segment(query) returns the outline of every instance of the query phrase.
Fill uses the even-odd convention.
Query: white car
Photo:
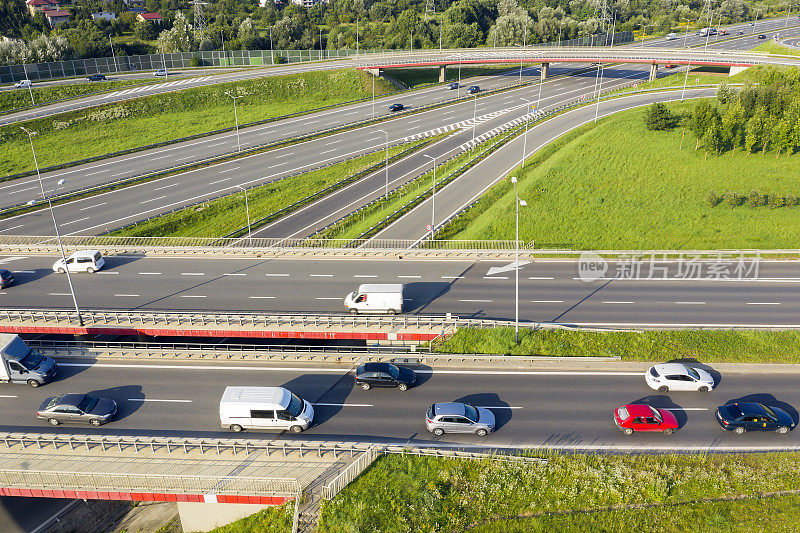
[[[159,69],[153,72],[153,76],[167,76],[167,70],[165,69]]]
[[[101,253],[96,250],[85,250],[75,252],[66,258],[67,269],[71,272],[82,272],[93,273],[101,269],[105,263]],[[63,259],[60,259],[53,264],[53,271],[60,273],[65,273],[66,271]]]
[[[694,391],[704,393],[710,391],[714,388],[714,379],[708,372],[702,369],[690,367],[680,363],[668,363],[655,365],[648,370],[645,374],[645,379],[648,386],[653,389],[659,392],[664,393],[671,391]]]
[[[32,82],[28,79],[17,81],[14,86],[16,88],[28,88],[32,86]]]

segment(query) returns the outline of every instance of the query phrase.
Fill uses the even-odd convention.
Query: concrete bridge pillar
[[[194,502],[178,502],[177,505],[183,531],[206,532],[253,514],[263,509],[267,505],[257,504],[206,503]]]
[[[733,76],[746,70],[751,67],[747,66],[732,66],[731,68],[730,66],[729,77]]]
[[[444,83],[446,80],[446,65],[441,65],[439,68],[439,83]]]
[[[657,63],[653,63],[650,68],[649,81],[654,81],[657,79],[658,65]]]
[[[381,77],[383,71],[379,68],[366,68],[368,69],[364,69],[371,74],[376,77]]]
[[[549,74],[549,71],[550,63],[546,62],[542,62],[544,63],[541,63],[540,76],[542,82],[545,81]]]

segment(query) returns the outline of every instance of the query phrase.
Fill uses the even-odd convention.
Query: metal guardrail
[[[369,447],[352,463],[343,471],[326,485],[322,489],[322,498],[326,500],[332,500],[338,493],[372,464],[381,453],[373,447]]]
[[[93,472],[26,470],[7,469],[0,466],[0,485],[10,488],[36,486],[44,489],[67,490],[85,490],[90,487],[94,490],[101,490],[133,492],[145,492],[186,493],[190,492],[241,495],[256,495],[294,497],[301,489],[299,481],[293,478],[278,478],[232,475],[213,476],[209,475],[190,475],[152,474],[112,472]]]

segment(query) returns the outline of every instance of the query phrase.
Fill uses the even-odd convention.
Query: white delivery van
[[[288,430],[294,433],[299,433],[309,428],[313,420],[314,412],[311,404],[297,395],[282,387],[262,387],[230,386],[225,389],[220,404],[220,417],[221,427],[237,432],[247,429]]]
[[[402,312],[403,302],[403,284],[361,284],[357,290],[348,294],[344,299],[344,306],[351,314],[366,313],[381,313],[398,314]]]
[[[677,34],[675,33],[670,33],[666,35],[666,40],[670,41],[672,40],[676,40],[677,38]]]
[[[37,387],[52,381],[57,372],[57,366],[54,360],[41,354],[27,346],[17,334],[0,334],[0,382],[21,383],[26,383],[32,387]]]
[[[89,273],[93,273],[99,270],[104,266],[105,262],[100,251],[94,250],[84,250],[75,252],[66,258],[66,265],[70,272],[79,272],[84,271]],[[60,273],[65,273],[64,259],[60,259],[53,264],[53,271]]]

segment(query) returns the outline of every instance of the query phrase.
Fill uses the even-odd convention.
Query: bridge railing
[[[369,447],[352,463],[348,467],[332,480],[327,485],[323,487],[322,494],[323,499],[330,500],[334,498],[338,493],[372,464],[380,454],[380,451],[373,447]]]

